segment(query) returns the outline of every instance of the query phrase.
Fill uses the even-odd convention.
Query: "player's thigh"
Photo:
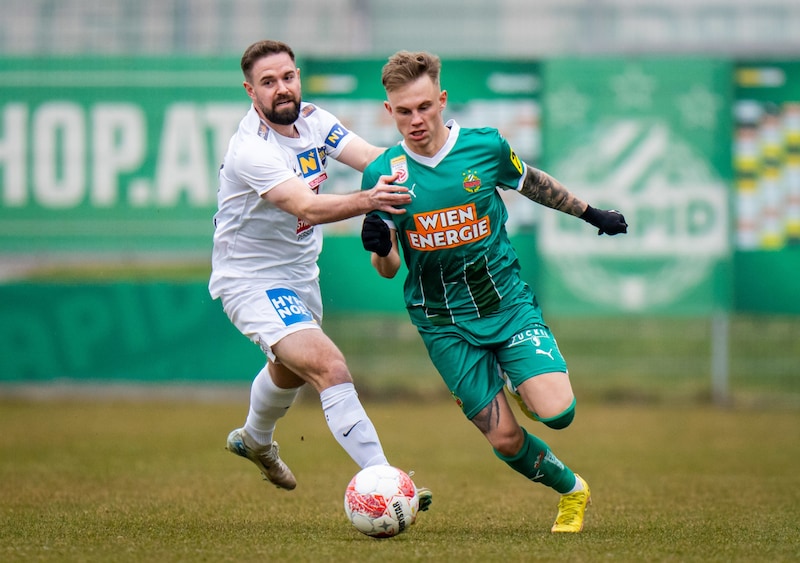
[[[524,381],[517,390],[530,410],[542,419],[548,419],[559,416],[572,406],[575,397],[572,389],[568,374],[564,372],[550,372],[543,374],[539,374]]]
[[[527,405],[536,415],[547,418],[558,415],[571,405],[574,397],[569,378],[566,363],[549,328],[543,324],[533,323],[514,333],[510,341],[497,352],[501,368],[505,373]]]
[[[317,391],[342,383],[351,382],[352,378],[346,364],[344,356],[335,344],[318,326],[290,333],[273,345],[272,349],[280,364],[305,381],[313,385]]]
[[[488,405],[492,402],[503,386],[503,382],[497,375],[498,365],[493,353],[468,342],[455,328],[447,326],[430,330],[421,330],[420,333],[433,363],[449,390],[467,418],[471,420]]]

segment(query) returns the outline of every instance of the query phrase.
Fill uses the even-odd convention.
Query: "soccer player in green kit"
[[[384,152],[363,171],[362,189],[373,187],[381,175],[392,174],[394,183],[408,188],[413,199],[402,216],[371,212],[364,220],[361,240],[380,276],[392,279],[401,268],[400,247],[408,271],[404,286],[404,302],[433,362],[460,408],[490,442],[497,457],[528,479],[546,485],[561,494],[553,532],[581,532],[590,495],[589,484],[557,458],[546,443],[519,426],[503,391],[506,385],[526,415],[555,429],[566,428],[574,417],[575,401],[565,362],[530,287],[521,279],[519,262],[506,233],[507,210],[497,189],[515,190],[532,201],[578,217],[598,228],[598,234],[614,235],[628,231],[625,219],[619,212],[594,209],[546,173],[522,162],[495,128],[466,129],[442,118],[448,95],[440,86],[441,61],[434,54],[401,51],[390,57],[381,74],[387,96],[386,107],[404,140]]]

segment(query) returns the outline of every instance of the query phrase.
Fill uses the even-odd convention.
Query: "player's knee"
[[[575,407],[576,401],[574,397],[568,408],[556,415],[551,417],[539,417],[540,421],[552,429],[562,429],[568,427],[574,419],[575,413]]]
[[[495,439],[490,441],[491,444],[496,455],[502,458],[507,458],[515,456],[520,450],[524,442],[520,440],[518,436],[504,436],[500,439]]]
[[[518,452],[525,442],[525,431],[514,421],[513,425],[510,425],[504,429],[500,428],[495,428],[489,432],[484,432],[484,435],[487,439],[496,453],[506,457],[512,457]]]
[[[351,383],[353,380],[344,358],[343,358],[328,363],[320,369],[323,380],[330,385],[334,385],[342,383]]]

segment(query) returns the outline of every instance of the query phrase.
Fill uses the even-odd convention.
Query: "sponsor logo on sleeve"
[[[342,139],[350,133],[345,127],[338,123],[329,131],[326,137],[325,144],[333,148],[336,148]]]
[[[521,176],[523,173],[523,167],[521,161],[513,149],[510,149],[510,161]]]

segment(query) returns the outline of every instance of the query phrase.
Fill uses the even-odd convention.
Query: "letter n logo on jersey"
[[[299,154],[297,156],[301,172],[304,178],[320,173],[323,169],[322,164],[322,160],[318,150],[314,148]]]

